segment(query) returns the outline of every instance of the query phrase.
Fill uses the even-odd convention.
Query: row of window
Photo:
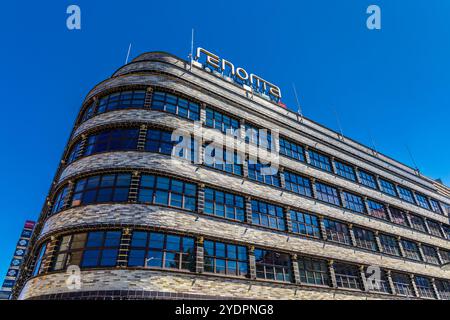
[[[322,236],[319,218],[315,215],[295,210],[284,211],[283,207],[255,199],[251,199],[251,218],[247,222],[245,201],[243,196],[206,187],[204,191],[204,213],[206,214],[253,224],[282,231],[288,230],[287,223],[287,215],[291,222],[291,232],[320,239],[325,238],[330,241],[348,245],[353,245],[367,250],[378,251],[397,256],[404,256],[408,258],[433,264],[440,264],[439,254],[436,248],[422,244],[422,255],[416,243],[405,239],[399,240],[393,236],[384,234],[379,234],[380,246],[376,241],[375,232],[357,227],[353,228],[354,241],[352,241],[351,231],[347,224],[327,218],[323,219],[325,234]],[[129,191],[131,183],[131,173],[115,173],[109,174],[95,175],[79,179],[75,183],[72,198],[68,199],[68,186],[63,187],[55,197],[55,202],[50,212],[53,214],[64,208],[96,203],[113,202],[127,202],[129,198]],[[141,174],[139,180],[137,199],[139,203],[167,206],[192,211],[197,211],[197,184],[169,177],[150,174]],[[440,248],[442,263],[450,262],[450,252]],[[401,244],[403,252],[399,249]]]
[[[366,213],[377,218],[387,220],[423,232],[427,232],[439,237],[445,237],[438,223],[428,219],[428,230],[422,217],[406,213],[397,208],[391,207],[389,216],[386,208],[383,204],[367,198],[367,209],[362,197],[343,190],[343,201],[337,188],[316,181],[315,186],[315,198],[334,205],[343,206],[350,210],[361,213]],[[139,129],[125,129],[110,129],[88,136],[86,140],[86,146],[83,152],[84,156],[106,151],[131,150],[136,150],[139,133]],[[182,149],[175,148],[175,145],[181,140],[171,141],[171,132],[157,129],[148,129],[146,134],[145,147],[146,151],[172,155],[183,158],[189,155],[195,160],[197,153],[195,143],[187,144],[193,148]],[[230,173],[243,176],[242,159],[237,152],[232,153],[226,150],[219,155],[213,147],[210,153],[206,147],[205,157],[211,153],[212,161],[208,158],[205,165]],[[275,186],[281,188],[281,181],[279,173],[269,166],[250,159],[247,162],[249,179]],[[284,171],[285,189],[307,197],[313,197],[311,181],[307,178],[289,171]],[[69,153],[68,161],[71,162],[80,156],[80,141],[74,145]],[[54,212],[61,210],[58,206],[54,206]],[[449,232],[449,226],[445,231]],[[115,198],[121,196],[117,194]]]
[[[68,266],[76,265],[82,268],[100,268],[117,266],[122,235],[121,231],[95,231],[62,236],[57,241],[56,249],[51,256],[46,243],[42,245],[36,260],[33,276],[48,272],[65,270]],[[129,267],[162,268],[188,271],[192,272],[196,271],[196,240],[192,237],[158,232],[138,231],[133,231],[129,248],[126,252],[121,252],[121,262]],[[294,282],[293,269],[293,264],[298,265],[299,275],[298,283],[310,285],[331,286],[332,282],[329,271],[328,261],[321,259],[301,256],[294,260],[290,254],[258,248],[254,248],[256,278],[284,282]],[[247,246],[208,240],[204,240],[203,245],[203,272],[228,275],[239,277],[250,277],[249,254]],[[391,276],[394,288],[390,287],[387,277],[386,272],[382,269],[380,277],[375,283],[371,283],[370,291],[390,294],[394,289],[397,294],[408,296],[414,296],[411,276],[401,273],[392,272]],[[357,266],[340,262],[332,264],[337,287],[363,290],[364,286],[360,270]],[[419,295],[426,298],[436,298],[430,278],[415,275],[414,279]],[[436,286],[441,299],[450,299],[450,282],[443,280],[436,280]]]

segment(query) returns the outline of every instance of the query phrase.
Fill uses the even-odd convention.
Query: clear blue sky
[[[3,171],[0,189],[3,206],[0,212],[0,279],[4,276],[25,219],[36,219],[41,209],[82,100],[90,88],[113,73],[125,60],[128,43],[133,42],[132,57],[147,51],[160,50],[184,57],[189,53],[191,27],[196,29],[196,43],[279,85],[284,93],[283,101],[290,107],[294,106],[292,83],[296,83],[304,113],[307,117],[333,129],[339,130],[333,108],[338,111],[344,135],[371,146],[369,128],[379,151],[412,166],[405,144],[409,146],[421,171],[450,185],[450,2],[446,0],[386,0],[218,1],[98,1],[55,1],[3,1],[1,8],[0,31],[2,46],[0,52],[1,70],[0,85],[3,120],[1,125],[2,153],[0,164]],[[366,7],[376,3],[382,8],[382,31],[369,31],[366,27]],[[71,4],[80,5],[82,13],[82,30],[70,32],[66,27],[66,7]]]

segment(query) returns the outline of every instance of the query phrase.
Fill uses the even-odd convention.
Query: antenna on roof
[[[372,130],[368,129],[369,136],[372,144],[372,148],[374,152],[375,156],[378,153],[377,148],[375,144],[375,142],[371,133],[371,131]]]
[[[301,106],[299,102],[298,96],[297,94],[296,87],[294,83],[292,83],[293,88],[296,101],[297,107],[297,112],[300,117],[301,120],[300,121],[304,120],[303,119],[302,111]]]
[[[414,168],[418,174],[419,172],[420,174],[420,171],[416,163],[412,153],[408,145],[406,144],[405,143],[406,148],[413,163],[414,167]]]
[[[338,114],[336,108],[333,106],[332,108],[336,118],[340,133],[341,138],[344,139],[344,136],[342,128]]]
[[[127,56],[126,57],[125,64],[129,63],[128,62],[128,60],[130,55],[131,49],[131,45],[132,45],[130,42],[128,49]]]
[[[191,35],[191,48],[189,56],[190,60],[190,70],[192,70],[192,66],[194,57],[193,55],[194,49],[194,28],[192,28]]]

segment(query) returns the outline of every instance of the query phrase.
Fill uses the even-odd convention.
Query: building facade
[[[13,293],[17,299],[294,299],[450,299],[450,272],[443,266],[450,262],[449,189],[413,169],[295,113],[197,63],[193,64],[166,53],[153,52],[140,55],[90,91],[83,103],[31,241],[32,245]],[[227,163],[204,163],[208,142],[223,139],[225,132],[234,132],[234,151],[225,151]],[[271,141],[275,134],[279,137],[277,167],[268,175],[265,159],[251,160],[262,140]],[[171,138],[175,129],[189,136],[191,149],[178,150]],[[78,279],[78,286],[71,285],[74,274]],[[268,134],[261,134],[259,129],[269,129]]]

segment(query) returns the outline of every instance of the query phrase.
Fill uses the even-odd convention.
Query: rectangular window
[[[380,275],[379,279],[376,278],[371,281],[368,281],[369,289],[370,291],[382,293],[387,293],[387,294],[391,293],[389,282],[385,271],[384,270],[380,270]]]
[[[436,212],[434,213],[442,214],[441,208],[440,207],[438,201],[434,200],[435,199],[430,199],[430,203],[432,211]]]
[[[86,156],[102,152],[136,150],[137,148],[137,144],[139,133],[139,129],[113,129],[111,130],[107,130],[96,134],[90,135],[87,139],[84,154]]]
[[[396,273],[392,273],[391,275],[393,282],[396,294],[409,297],[413,297],[415,296],[413,290],[411,280],[409,276],[405,274]]]
[[[263,165],[258,161],[256,164],[253,160],[248,160],[248,175],[249,179],[257,181],[274,186],[279,187],[281,186],[279,176],[278,169],[274,168],[270,165]]]
[[[442,280],[436,280],[436,285],[439,295],[442,300],[450,300],[450,281]]]
[[[300,257],[298,260],[299,271],[300,277],[300,282],[304,284],[319,285],[325,286],[329,286],[328,265],[326,260],[315,259],[311,258],[304,257]]]
[[[316,152],[312,150],[308,150],[310,160],[310,164],[315,167],[329,172],[332,172],[331,162],[329,157],[326,156]]]
[[[444,236],[448,239],[450,240],[450,226],[444,225],[442,225],[444,233]]]
[[[70,150],[67,157],[66,163],[69,164],[73,162],[78,159],[80,150],[81,148],[81,141],[79,141],[73,145]]]
[[[348,245],[352,244],[351,243],[348,227],[347,225],[339,222],[327,219],[324,219],[324,223],[327,237],[328,240]]]
[[[195,271],[195,265],[194,238],[182,236],[166,234],[157,232],[134,231],[132,237],[128,263],[128,267],[163,268],[184,270]]]
[[[440,265],[440,262],[437,253],[436,249],[432,247],[426,245],[422,245],[422,251],[424,255],[425,262],[432,264],[439,265]]]
[[[209,188],[205,188],[205,197],[204,212],[208,214],[235,220],[244,221],[245,219],[245,211],[244,198],[241,196],[216,190]]]
[[[340,206],[340,200],[338,192],[336,188],[317,182],[316,183],[316,192],[317,190],[316,199],[321,200],[335,205]]]
[[[83,111],[80,122],[81,123],[89,119],[94,116],[94,115],[96,104],[95,100],[93,103],[92,101],[84,111]]]
[[[397,224],[405,226],[409,226],[408,220],[405,213],[399,209],[392,207],[390,207],[390,210],[392,218],[392,222],[396,223]]]
[[[362,213],[366,212],[365,211],[365,206],[362,198],[361,197],[347,192],[343,192],[345,200],[345,207],[350,210]]]
[[[373,189],[378,189],[376,180],[375,176],[372,175],[364,171],[359,170],[359,174],[361,183],[362,184]]]
[[[351,265],[344,264],[340,263],[335,263],[334,266],[336,281],[338,287],[342,288],[357,289],[361,289],[361,285],[360,274],[358,267]]]
[[[64,186],[58,193],[54,199],[50,214],[54,214],[64,209],[66,201],[66,198],[68,194],[68,187],[66,186]]]
[[[292,225],[292,232],[313,237],[320,238],[320,231],[319,220],[316,216],[296,211],[290,210],[289,214],[290,214]]]
[[[411,225],[412,228],[423,232],[427,232],[426,231],[425,223],[423,219],[424,218],[411,214],[408,216],[410,217]]]
[[[248,262],[247,248],[243,246],[228,244],[214,241],[204,240],[204,271],[207,272],[223,274],[246,277],[248,274]]]
[[[438,237],[442,237],[441,228],[440,230],[440,225],[436,222],[429,220],[428,219],[427,223],[431,234]]]
[[[211,108],[207,107],[206,110],[206,119],[205,126],[216,129],[224,133],[230,133],[230,129],[233,135],[240,129],[240,125],[238,120],[234,118],[217,111]]]
[[[45,259],[48,255],[49,254],[49,250],[47,250],[47,243],[43,243],[45,244],[42,244],[37,257],[32,275],[32,276],[36,276],[44,272],[44,267],[43,263]]]
[[[279,143],[280,145],[280,154],[284,155],[290,158],[303,162],[305,161],[304,155],[304,151],[303,147],[299,145],[284,138],[280,137]]]
[[[450,251],[442,249],[439,250],[439,251],[444,264],[449,263],[450,263]]]
[[[401,241],[405,254],[406,257],[414,260],[421,261],[420,253],[418,247],[416,243],[406,240],[402,239]]]
[[[207,146],[205,150],[204,164],[219,170],[238,175],[243,175],[242,162],[243,164],[241,157],[239,153],[235,151],[228,151],[224,148],[222,151],[220,148],[211,147]]]
[[[131,174],[124,174],[118,173],[116,174],[97,175],[81,179],[76,182],[74,192],[72,199],[72,207],[74,206],[85,205],[94,203],[115,202],[125,202],[128,200],[128,196],[131,178]]]
[[[373,251],[377,251],[377,245],[375,239],[374,233],[371,231],[355,227],[356,228],[353,228],[356,244],[358,247]]]
[[[389,254],[397,256],[400,256],[400,251],[397,239],[395,237],[386,235],[384,234],[380,234],[379,237],[383,252]]]
[[[176,134],[172,137],[172,132],[164,130],[154,129],[148,129],[147,131],[145,145],[144,150],[148,152],[160,153],[161,154],[169,155],[183,159],[189,160],[191,162],[198,163],[198,142],[189,135]]]
[[[284,171],[285,183],[285,187],[286,189],[291,191],[308,197],[312,197],[311,185],[309,179],[299,175],[293,173],[288,171]]]
[[[436,298],[431,283],[430,279],[420,276],[415,276],[415,281],[418,292],[420,297],[427,298],[435,299]]]
[[[261,249],[255,249],[254,253],[256,262],[256,275],[258,279],[277,280],[275,281],[291,282],[291,263],[289,254],[282,253]]]
[[[139,189],[138,202],[175,207],[193,211],[196,209],[196,203],[197,189],[196,184],[184,182],[183,181],[167,177],[150,175],[142,175]]]
[[[354,168],[349,165],[343,163],[338,161],[335,161],[336,173],[337,174],[342,177],[352,181],[355,181],[356,179]]]
[[[378,202],[371,200],[367,200],[368,206],[369,211],[368,214],[374,217],[386,220],[388,220],[388,219],[385,206],[382,204]]]
[[[102,97],[99,101],[96,114],[99,114],[110,111],[122,109],[135,108],[144,108],[145,90],[134,90],[132,91],[126,91],[113,93],[109,95]]]
[[[389,195],[393,196],[397,196],[397,192],[396,192],[394,184],[383,179],[379,178],[380,185],[381,189],[381,191]]]
[[[152,98],[152,102],[151,109],[163,111],[178,115],[178,116],[192,120],[197,121],[199,120],[200,109],[199,104],[187,100],[175,95],[171,94],[165,92],[155,91]]]
[[[272,136],[270,130],[260,128],[256,126],[246,123],[245,126],[246,133],[245,138],[245,142],[254,144],[257,146],[267,150],[272,150]]]
[[[406,201],[411,203],[415,203],[415,201],[412,192],[408,189],[401,186],[398,186],[399,196],[402,199]]]
[[[76,265],[82,268],[105,267],[112,267],[116,266],[118,253],[120,244],[121,235],[121,231],[94,231],[96,232],[80,233],[72,235],[63,236],[59,241],[55,259],[52,268],[53,271],[62,270],[71,265]]]
[[[430,206],[426,197],[418,193],[416,193],[416,198],[418,202],[418,205],[422,207],[423,208],[430,210]]]
[[[285,223],[283,211],[282,207],[281,207],[264,202],[255,200],[251,200],[252,214],[252,224],[259,225],[276,229],[284,231],[285,229]]]

